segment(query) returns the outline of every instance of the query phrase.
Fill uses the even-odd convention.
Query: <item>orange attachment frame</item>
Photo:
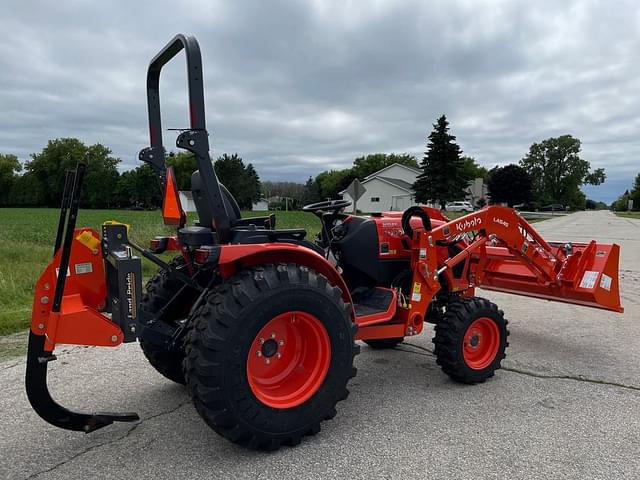
[[[79,228],[74,231],[66,282],[60,312],[54,314],[51,309],[61,255],[61,249],[54,257],[36,283],[32,312],[31,331],[37,335],[46,335],[45,351],[53,351],[56,344],[72,344],[106,346],[116,346],[123,342],[123,334],[120,328],[98,311],[104,308],[107,293],[103,259],[101,253],[99,236],[96,231],[88,228]]]

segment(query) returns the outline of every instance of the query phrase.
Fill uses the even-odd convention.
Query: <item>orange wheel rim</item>
[[[305,402],[316,393],[324,381],[329,368],[331,357],[330,339],[324,326],[316,316],[300,311],[289,311],[273,318],[259,331],[252,343],[248,353],[246,370],[249,385],[256,398],[266,405],[280,409],[292,408]]]
[[[463,339],[463,355],[466,365],[470,368],[476,370],[480,370],[489,366],[494,360],[499,350],[500,338],[500,334],[497,324],[490,318],[486,317],[482,317],[477,319],[468,327]]]

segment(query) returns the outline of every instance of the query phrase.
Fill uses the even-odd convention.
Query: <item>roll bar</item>
[[[163,143],[159,88],[160,74],[163,66],[184,49],[186,55],[190,119],[190,129],[180,132],[175,145],[192,152],[195,156],[202,181],[205,198],[213,217],[213,225],[205,225],[216,229],[220,243],[225,243],[230,237],[230,219],[224,203],[219,183],[214,171],[209,151],[208,133],[206,129],[202,64],[200,48],[195,37],[178,34],[151,60],[147,74],[147,96],[149,123],[150,147],[144,148],[139,155],[139,159],[150,164],[159,175],[164,187],[166,180],[165,150]]]
[[[163,142],[161,124],[161,116],[159,92],[159,84],[161,69],[184,48],[186,57],[190,116],[190,128],[196,130],[206,130],[204,102],[204,93],[202,77],[202,64],[199,44],[194,37],[178,34],[151,60],[147,75],[147,94],[150,136],[150,147],[163,147]]]

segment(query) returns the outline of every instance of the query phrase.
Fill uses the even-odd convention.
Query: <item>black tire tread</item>
[[[494,376],[496,370],[501,369],[501,363],[505,356],[505,351],[508,346],[507,338],[509,334],[507,327],[508,322],[504,317],[504,312],[493,303],[486,299],[478,297],[462,297],[449,305],[445,314],[440,322],[435,325],[435,335],[432,341],[435,346],[434,352],[436,356],[436,362],[448,376],[459,383],[470,384],[481,383]],[[465,364],[462,353],[462,340],[469,325],[480,316],[491,316],[497,324],[503,336],[501,340],[500,347],[492,364],[482,370],[472,370]]]
[[[304,436],[317,434],[320,430],[320,423],[336,416],[335,404],[347,398],[349,391],[344,387],[336,393],[333,403],[322,406],[325,410],[318,415],[318,420],[302,429],[284,433],[273,434],[254,428],[225,404],[224,389],[231,380],[223,380],[219,369],[205,367],[205,365],[222,365],[228,350],[241,347],[233,345],[233,335],[243,308],[263,298],[270,291],[288,284],[313,288],[331,299],[344,311],[344,319],[350,323],[352,338],[358,326],[351,324],[350,306],[344,303],[340,289],[330,284],[326,277],[306,267],[291,263],[262,265],[241,271],[214,288],[207,297],[199,314],[194,316],[193,326],[185,343],[184,369],[188,390],[197,411],[207,424],[218,433],[235,443],[255,450],[277,450],[281,445],[292,446],[299,444]],[[344,385],[357,374],[357,370],[353,365],[353,359],[359,352],[359,346],[353,344],[350,364],[346,371]],[[253,408],[247,400],[246,412]],[[262,413],[257,409],[254,417],[259,417]]]

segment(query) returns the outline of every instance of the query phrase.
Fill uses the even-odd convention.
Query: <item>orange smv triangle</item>
[[[166,172],[166,178],[162,210],[162,213],[165,225],[170,225],[182,227],[186,222],[186,215],[182,208],[179,198],[173,168],[169,167]]]

